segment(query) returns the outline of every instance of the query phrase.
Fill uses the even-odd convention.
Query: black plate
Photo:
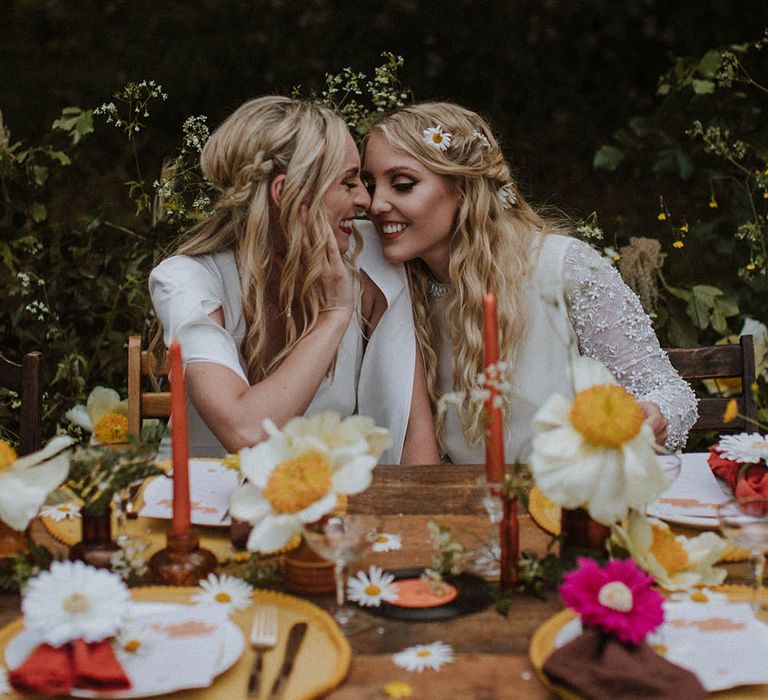
[[[358,606],[364,611],[371,614],[392,619],[411,621],[427,621],[444,620],[481,611],[493,603],[491,585],[481,577],[468,573],[463,573],[457,576],[446,576],[445,580],[455,586],[458,592],[454,599],[443,605],[425,608],[407,608],[389,604],[383,601],[379,607]],[[419,578],[425,569],[418,567],[414,568],[390,569],[384,571],[395,576],[395,580]]]

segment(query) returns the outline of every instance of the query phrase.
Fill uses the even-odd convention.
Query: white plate
[[[227,528],[230,524],[228,513],[230,499],[239,484],[239,474],[225,466],[221,460],[192,458],[189,463],[191,512],[192,524]],[[172,515],[173,481],[165,476],[159,476],[148,482],[142,492],[143,507],[139,513],[140,517],[148,517],[164,519],[170,519]]]
[[[215,667],[215,676],[219,675],[235,664],[244,651],[244,639],[240,628],[228,619],[223,624],[223,642],[218,654]],[[158,686],[150,690],[137,691],[132,689],[102,693],[90,690],[73,690],[69,697],[97,698],[104,697],[121,699],[151,697],[194,687],[207,687],[202,685],[193,685],[188,682],[176,681],[163,686]],[[5,663],[10,670],[20,666],[41,640],[30,631],[25,629],[9,641],[5,650]],[[134,603],[133,607],[143,613],[168,610],[178,605],[160,603]],[[183,606],[188,609],[193,606]]]

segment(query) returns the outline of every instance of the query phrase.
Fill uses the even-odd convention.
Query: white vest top
[[[324,378],[305,414],[309,416],[324,410],[335,410],[344,418],[357,412],[374,418],[377,425],[388,428],[393,435],[393,446],[381,456],[381,463],[399,463],[410,409],[415,359],[415,339],[410,298],[403,266],[392,266],[384,261],[378,237],[369,222],[354,222],[364,238],[364,245],[356,263],[384,293],[388,305],[363,354],[363,340],[358,313],[353,316],[338,349],[335,370],[332,376]],[[185,365],[191,362],[211,362],[226,366],[247,382],[244,359],[239,350],[246,331],[242,312],[240,282],[232,250],[213,254],[197,256],[173,256],[161,262],[152,272],[149,279],[150,294],[158,318],[163,327],[166,346],[175,338],[179,340]],[[226,451],[189,402],[188,409],[190,457],[223,457]],[[224,328],[218,325],[208,315],[218,308],[223,308]],[[169,442],[165,441],[160,452],[169,453]]]

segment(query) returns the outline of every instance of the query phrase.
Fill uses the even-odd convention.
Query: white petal
[[[252,528],[247,545],[249,551],[268,553],[284,547],[294,535],[301,532],[301,526],[295,518],[290,516],[276,516],[268,515]]]
[[[12,469],[26,469],[44,462],[72,445],[74,441],[72,437],[68,436],[56,436],[49,441],[41,450],[18,458],[12,465]]]
[[[100,386],[96,386],[88,397],[86,406],[88,414],[94,426],[102,416],[110,412],[127,413],[127,409],[121,401],[118,393],[113,389]]]
[[[38,512],[48,494],[60,484],[66,477],[68,470],[68,459],[66,455],[60,455],[42,465],[21,470],[12,468],[0,473],[0,519],[11,527],[20,531],[25,529],[31,520]]]
[[[229,509],[232,516],[238,519],[254,524],[259,521],[271,512],[271,507],[267,501],[262,497],[261,490],[252,484],[246,482],[234,492],[231,498]]]
[[[338,498],[335,492],[329,492],[321,499],[311,504],[306,508],[296,514],[297,519],[304,523],[309,523],[314,522],[333,510],[336,507]]]
[[[93,428],[93,425],[89,416],[85,405],[79,404],[76,405],[65,413],[65,418],[69,421],[74,423],[87,432],[92,432]]]
[[[609,384],[614,385],[618,382],[604,364],[590,357],[583,356],[576,359],[573,364],[573,379],[574,389],[576,393],[595,385],[602,385]]]
[[[263,489],[267,484],[269,476],[276,466],[290,458],[283,436],[272,438],[253,447],[240,450],[240,470],[252,483]]]
[[[360,456],[349,462],[334,472],[332,478],[333,490],[337,492],[352,494],[360,493],[368,487],[372,480],[372,471],[376,463],[376,459],[370,456]]]

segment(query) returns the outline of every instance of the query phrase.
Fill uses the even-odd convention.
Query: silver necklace
[[[427,283],[428,285],[427,290],[429,298],[440,298],[452,291],[452,283],[443,283],[436,281],[431,275],[427,277]]]

